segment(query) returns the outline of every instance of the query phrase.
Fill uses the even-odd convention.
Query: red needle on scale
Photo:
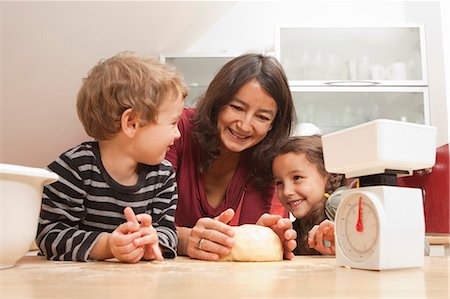
[[[359,197],[358,210],[358,218],[356,226],[356,230],[359,232],[361,232],[363,231],[362,214],[362,199],[363,198]]]

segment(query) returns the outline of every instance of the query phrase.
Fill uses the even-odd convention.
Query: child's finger
[[[114,245],[117,246],[122,246],[133,243],[134,240],[140,238],[141,236],[140,232],[133,232],[135,233],[125,234],[115,235],[114,238]]]
[[[144,253],[144,249],[139,247],[140,248],[135,248],[135,249],[128,252],[123,252],[117,255],[119,256],[115,257],[120,261],[122,262],[133,263],[140,261]]]
[[[140,226],[148,227],[152,225],[152,218],[149,214],[143,213],[145,214],[140,214],[136,215],[136,216],[137,221],[142,225]]]
[[[308,246],[311,248],[313,248],[316,242],[316,234],[319,227],[320,226],[316,225],[309,231],[308,236]]]
[[[134,240],[133,241],[136,246],[153,245],[158,243],[158,238],[156,234],[147,234],[143,236]]]
[[[155,260],[159,261],[163,261],[164,259],[163,255],[162,254],[161,250],[159,246],[159,243],[157,243],[152,246],[153,247],[153,251],[155,255]]]
[[[316,233],[315,238],[315,243],[317,247],[318,245],[318,248],[322,248],[323,246],[323,230],[319,228]]]
[[[125,222],[127,223],[123,223],[117,227],[115,231],[119,233],[120,234],[127,234],[134,233],[138,231],[139,231],[139,225],[133,222]]]
[[[131,207],[126,207],[124,210],[124,214],[127,221],[129,222],[138,223],[138,221],[134,212]]]
[[[158,237],[156,233],[154,233],[150,235],[145,235],[145,236],[134,241],[135,245],[142,247],[142,245],[144,245],[148,246],[145,253],[144,258],[148,260],[154,260],[163,261],[164,259],[161,250],[159,246]]]

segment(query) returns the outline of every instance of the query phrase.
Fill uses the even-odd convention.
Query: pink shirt
[[[242,198],[241,212],[237,224],[242,224],[255,223],[263,213],[270,212],[272,199],[275,190],[273,186],[265,188],[256,189],[249,180],[251,170],[248,156],[243,154],[227,189],[225,198],[219,206],[215,208],[211,207],[207,201],[202,174],[200,172],[201,150],[198,144],[192,135],[193,125],[191,121],[195,113],[195,109],[184,109],[183,114],[178,126],[181,133],[181,138],[175,142],[165,158],[172,163],[176,173],[178,188],[178,201],[175,216],[175,222],[177,226],[188,227],[193,227],[199,218],[206,217],[215,217],[228,208],[232,208],[236,211]]]

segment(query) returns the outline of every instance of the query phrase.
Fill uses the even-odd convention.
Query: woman
[[[178,254],[206,260],[218,260],[219,256],[228,254],[233,246],[233,232],[227,224],[234,225],[253,223],[272,227],[284,243],[285,258],[289,259],[293,257],[292,251],[296,245],[295,239],[296,235],[289,220],[277,215],[269,215],[274,189],[270,163],[273,157],[274,147],[288,139],[296,115],[286,77],[279,62],[274,58],[256,54],[244,54],[227,63],[217,74],[210,84],[204,96],[199,101],[196,109],[185,110],[178,125],[182,136],[168,152],[167,159],[172,162],[177,175],[178,193],[178,204],[175,217],[179,237]]]

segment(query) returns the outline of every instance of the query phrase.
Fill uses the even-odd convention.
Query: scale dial
[[[376,206],[370,197],[363,193],[356,192],[351,194],[343,200],[337,212],[336,219],[336,235],[337,241],[344,255],[350,260],[358,263],[366,260],[373,255],[378,245],[380,228],[379,217]]]

